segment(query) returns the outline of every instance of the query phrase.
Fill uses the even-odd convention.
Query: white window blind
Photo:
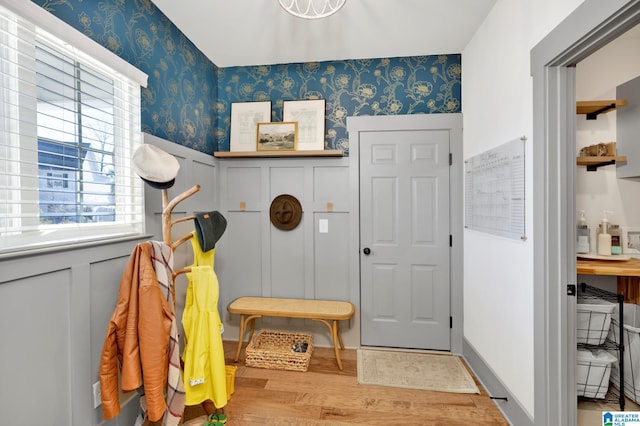
[[[44,30],[41,23],[53,18],[58,28],[62,23],[32,3],[35,16],[30,10],[21,16],[0,6],[0,254],[10,252],[114,238],[144,233],[144,206],[142,182],[131,170],[130,164],[132,152],[141,144],[140,105],[140,82],[125,75],[104,62],[105,55],[100,46],[102,61],[98,61],[75,47],[78,43],[86,47],[86,37],[73,29],[64,31],[65,41]]]

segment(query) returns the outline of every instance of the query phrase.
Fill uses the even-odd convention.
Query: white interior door
[[[364,132],[360,138],[361,308],[361,344],[371,346],[451,350],[450,301],[450,214],[449,207],[450,131],[442,128],[434,129]]]

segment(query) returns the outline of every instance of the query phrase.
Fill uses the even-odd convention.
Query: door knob
[[[363,249],[363,253],[366,255],[369,255],[371,252],[370,248],[366,247]]]

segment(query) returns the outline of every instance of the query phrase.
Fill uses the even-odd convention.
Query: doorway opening
[[[635,202],[640,184],[624,177],[633,175],[633,169],[638,166],[637,156],[629,149],[636,145],[635,135],[630,147],[628,138],[624,141],[624,134],[617,134],[618,125],[623,122],[625,116],[630,117],[636,114],[638,100],[618,92],[618,87],[640,76],[640,58],[637,54],[640,43],[640,25],[637,25],[576,64],[576,97],[578,102],[616,100],[617,107],[623,109],[605,110],[596,115],[577,114],[576,119],[576,156],[582,151],[617,142],[617,148],[612,144],[610,153],[619,157],[615,164],[590,169],[583,165],[583,157],[576,158],[575,175],[575,200],[576,212],[584,212],[585,221],[591,229],[590,254],[579,254],[577,283],[584,283],[607,291],[612,294],[618,293],[618,277],[613,275],[579,274],[584,271],[591,272],[585,265],[592,266],[592,256],[597,255],[597,230],[604,211],[610,221],[609,233],[625,233],[630,229],[637,229],[640,215],[640,204]],[[578,402],[577,424],[601,424],[602,411],[621,410],[618,392],[607,381],[602,388],[608,390],[606,397],[592,400],[580,398]],[[620,245],[623,238],[616,238],[612,252],[620,260],[628,258],[628,250]],[[632,399],[622,397],[624,411],[638,411],[640,407]],[[620,370],[613,368],[610,380],[616,383],[620,381]],[[577,374],[578,393],[584,390],[585,378]],[[638,284],[629,281],[631,292]],[[629,161],[621,161],[623,154]],[[621,262],[625,267],[629,262]],[[627,305],[625,315],[630,310]],[[623,375],[629,376],[630,371]]]
[[[534,146],[533,151],[536,180],[544,183],[534,188],[534,283],[534,309],[535,423],[541,425],[576,424],[575,343],[575,297],[567,295],[567,285],[576,282],[575,231],[575,164],[576,64],[583,60],[640,22],[640,1],[623,1],[601,2],[587,0],[531,51],[534,103]]]

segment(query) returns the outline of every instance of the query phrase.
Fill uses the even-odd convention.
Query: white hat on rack
[[[147,144],[142,144],[134,153],[132,157],[132,167],[135,173],[139,175],[146,183],[155,188],[164,189],[172,187],[180,167],[178,160],[170,154],[153,145]]]

